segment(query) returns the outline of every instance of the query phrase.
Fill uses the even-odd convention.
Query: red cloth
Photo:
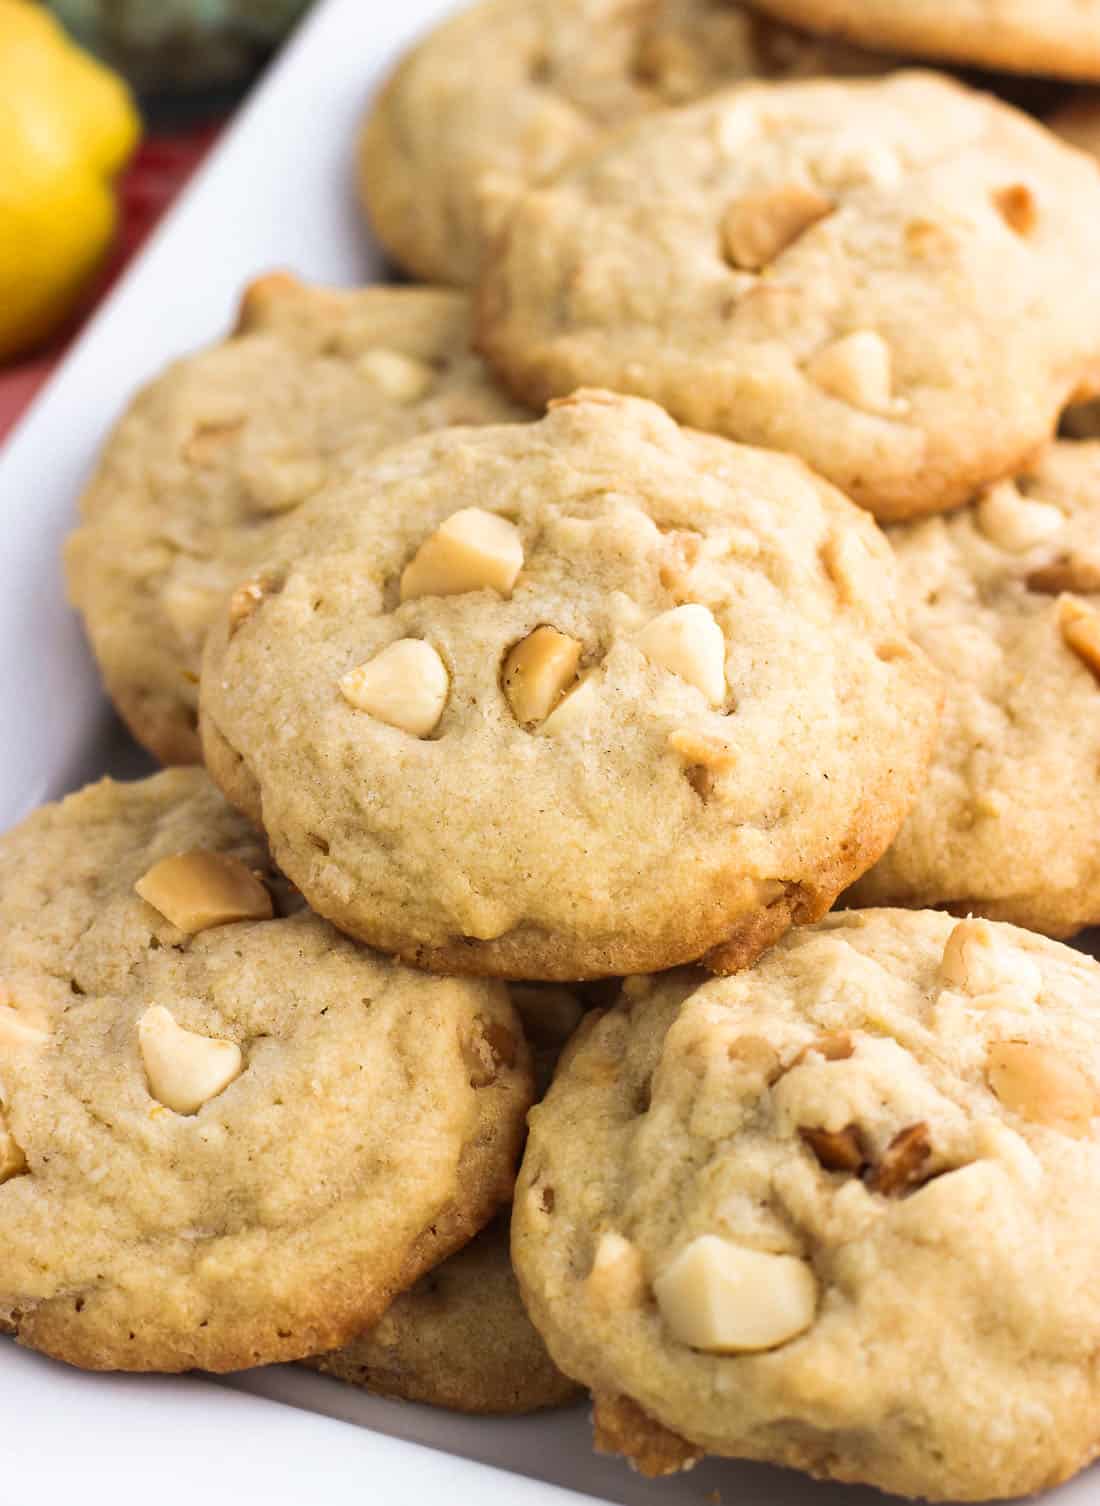
[[[5,436],[62,356],[93,308],[107,292],[131,257],[135,254],[217,137],[221,124],[210,124],[176,134],[151,136],[143,141],[118,184],[121,213],[119,234],[112,255],[80,311],[49,344],[32,358],[0,370],[0,441]]]

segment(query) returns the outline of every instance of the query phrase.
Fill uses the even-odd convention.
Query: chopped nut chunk
[[[263,578],[255,578],[241,584],[233,592],[230,598],[228,612],[230,636],[253,615],[265,598],[272,592],[273,582]]]
[[[431,644],[419,639],[401,639],[391,644],[372,659],[343,675],[338,683],[341,694],[352,707],[413,736],[425,737],[435,728],[445,708],[449,691],[449,678],[441,657]]]
[[[865,1164],[866,1158],[862,1149],[858,1132],[854,1125],[850,1125],[839,1131],[830,1131],[818,1128],[800,1128],[799,1134],[813,1152],[820,1164],[827,1170],[856,1172]]]
[[[641,1254],[634,1244],[616,1232],[606,1232],[600,1238],[591,1270],[585,1282],[585,1293],[590,1302],[608,1312],[640,1306],[645,1299],[646,1285]]]
[[[673,730],[668,739],[668,747],[687,762],[717,772],[730,768],[736,761],[735,751],[730,744],[720,739],[688,729]]]
[[[693,1239],[654,1281],[653,1287],[662,1316],[677,1341],[710,1354],[767,1350],[787,1342],[812,1325],[816,1314],[817,1282],[809,1266],[797,1257],[746,1248],[711,1234]]]
[[[145,1011],[138,1023],[138,1038],[151,1096],[166,1107],[182,1115],[193,1114],[207,1102],[221,1093],[242,1071],[243,1061],[240,1049],[234,1042],[204,1036],[179,1026],[170,1011],[160,1005]]]
[[[804,1062],[811,1053],[820,1055],[827,1061],[832,1062],[850,1059],[854,1053],[854,1045],[849,1034],[842,1032],[819,1037],[801,1050],[791,1063],[792,1068]]]
[[[925,1165],[932,1152],[928,1123],[920,1122],[904,1128],[891,1141],[880,1160],[867,1177],[867,1186],[873,1191],[889,1197],[898,1196],[926,1180]]]
[[[270,919],[274,912],[269,891],[240,860],[229,855],[197,850],[164,859],[154,865],[135,884],[135,892],[175,926],[190,934],[215,926],[246,920]]]
[[[1072,592],[1085,594],[1100,593],[1100,554],[1077,552],[1062,555],[1028,574],[1026,583],[1030,589],[1046,594],[1055,595]]]
[[[386,396],[399,403],[408,404],[424,397],[434,383],[435,375],[431,365],[398,351],[385,348],[376,348],[365,353],[358,362],[359,370],[377,386]]]
[[[0,1111],[0,1184],[27,1171],[27,1164],[24,1152],[12,1135],[2,1111]]]
[[[513,647],[505,659],[502,676],[504,692],[517,721],[525,726],[545,721],[575,679],[582,650],[581,643],[549,626],[540,626]]]
[[[487,1022],[477,1035],[466,1040],[463,1044],[463,1051],[470,1075],[470,1084],[476,1088],[487,1086],[496,1079],[502,1066],[509,1068],[515,1065],[517,1054],[517,1043],[513,1035],[503,1026],[494,1022]]]
[[[1001,481],[989,488],[978,503],[976,514],[979,528],[992,542],[1011,552],[1023,552],[1048,539],[1064,527],[1065,519],[1061,511],[1050,504],[1024,497],[1011,481]]]
[[[976,997],[995,993],[1006,986],[1010,988],[1032,1002],[1039,996],[1043,978],[1035,961],[1019,948],[1002,941],[991,924],[983,919],[966,919],[957,923],[948,938],[940,965],[940,978],[944,986]]]
[[[449,595],[490,588],[509,598],[524,561],[523,545],[518,529],[509,520],[478,508],[465,508],[451,515],[423,543],[401,576],[400,597],[402,602],[428,595]]]
[[[992,1091],[1004,1106],[1030,1122],[1040,1124],[1074,1138],[1081,1138],[1088,1134],[1099,1106],[1095,1086],[1080,1068],[1055,1049],[1042,1044],[1010,1040],[992,1043],[987,1054],[986,1076]]]
[[[579,680],[574,687],[566,692],[543,722],[540,731],[548,735],[555,736],[582,731],[587,727],[596,708],[598,696],[594,676],[590,674]]]
[[[638,646],[649,661],[668,671],[700,691],[712,706],[720,705],[726,696],[725,667],[725,638],[719,625],[707,607],[697,604],[686,604],[671,609],[652,619],[638,635]]]
[[[1059,623],[1064,641],[1092,673],[1100,680],[1100,615],[1091,607],[1067,597],[1059,605]]]
[[[757,271],[769,264],[808,228],[833,211],[833,201],[813,186],[797,183],[787,183],[743,196],[730,204],[724,213],[721,226],[722,245],[727,259],[738,269]]]
[[[892,360],[890,350],[883,338],[874,331],[858,331],[837,340],[820,351],[807,363],[806,372],[811,381],[830,395],[873,414],[883,415],[893,412],[896,406],[892,394]]]
[[[1035,198],[1030,188],[1021,182],[996,190],[992,196],[995,207],[1008,226],[1016,233],[1022,236],[1030,234],[1036,226],[1038,214]]]

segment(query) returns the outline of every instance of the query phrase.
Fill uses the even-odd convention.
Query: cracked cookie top
[[[579,978],[665,966],[704,955],[717,968],[739,966],[793,922],[813,918],[886,847],[920,783],[935,730],[939,681],[901,627],[891,551],[873,521],[794,459],[684,430],[647,402],[589,391],[562,402],[538,424],[447,431],[391,449],[347,484],[308,505],[278,552],[234,595],[209,640],[202,678],[202,729],[209,768],[230,797],[264,826],[280,864],[317,910],[351,933],[426,967],[518,977]]]

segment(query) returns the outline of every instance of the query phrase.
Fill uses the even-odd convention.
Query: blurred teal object
[[[80,41],[125,75],[143,95],[182,95],[215,88],[226,89],[245,84],[308,6],[310,0],[49,0],[49,6]]]

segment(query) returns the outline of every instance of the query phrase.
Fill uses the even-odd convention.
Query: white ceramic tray
[[[110,421],[137,385],[170,358],[223,332],[241,285],[255,272],[282,265],[315,280],[350,283],[384,276],[383,264],[360,227],[351,189],[354,129],[366,98],[400,48],[447,7],[448,0],[326,0],[314,12],[204,169],[79,342],[0,457],[0,830],[41,802],[105,771],[136,775],[148,766],[108,712],[77,625],[64,603],[58,556],[79,486]],[[635,1506],[702,1506],[717,1499],[763,1506],[872,1506],[871,1491],[818,1486],[792,1473],[714,1462],[674,1480],[645,1483],[616,1461],[593,1457],[585,1408],[526,1419],[482,1421],[371,1397],[296,1367],[276,1367],[224,1379],[97,1376],[70,1371],[0,1340],[0,1506],[130,1506],[197,1506],[384,1503],[388,1506],[553,1506],[583,1497]],[[1087,1475],[1058,1494],[1059,1506],[1098,1506],[1100,1485]]]

